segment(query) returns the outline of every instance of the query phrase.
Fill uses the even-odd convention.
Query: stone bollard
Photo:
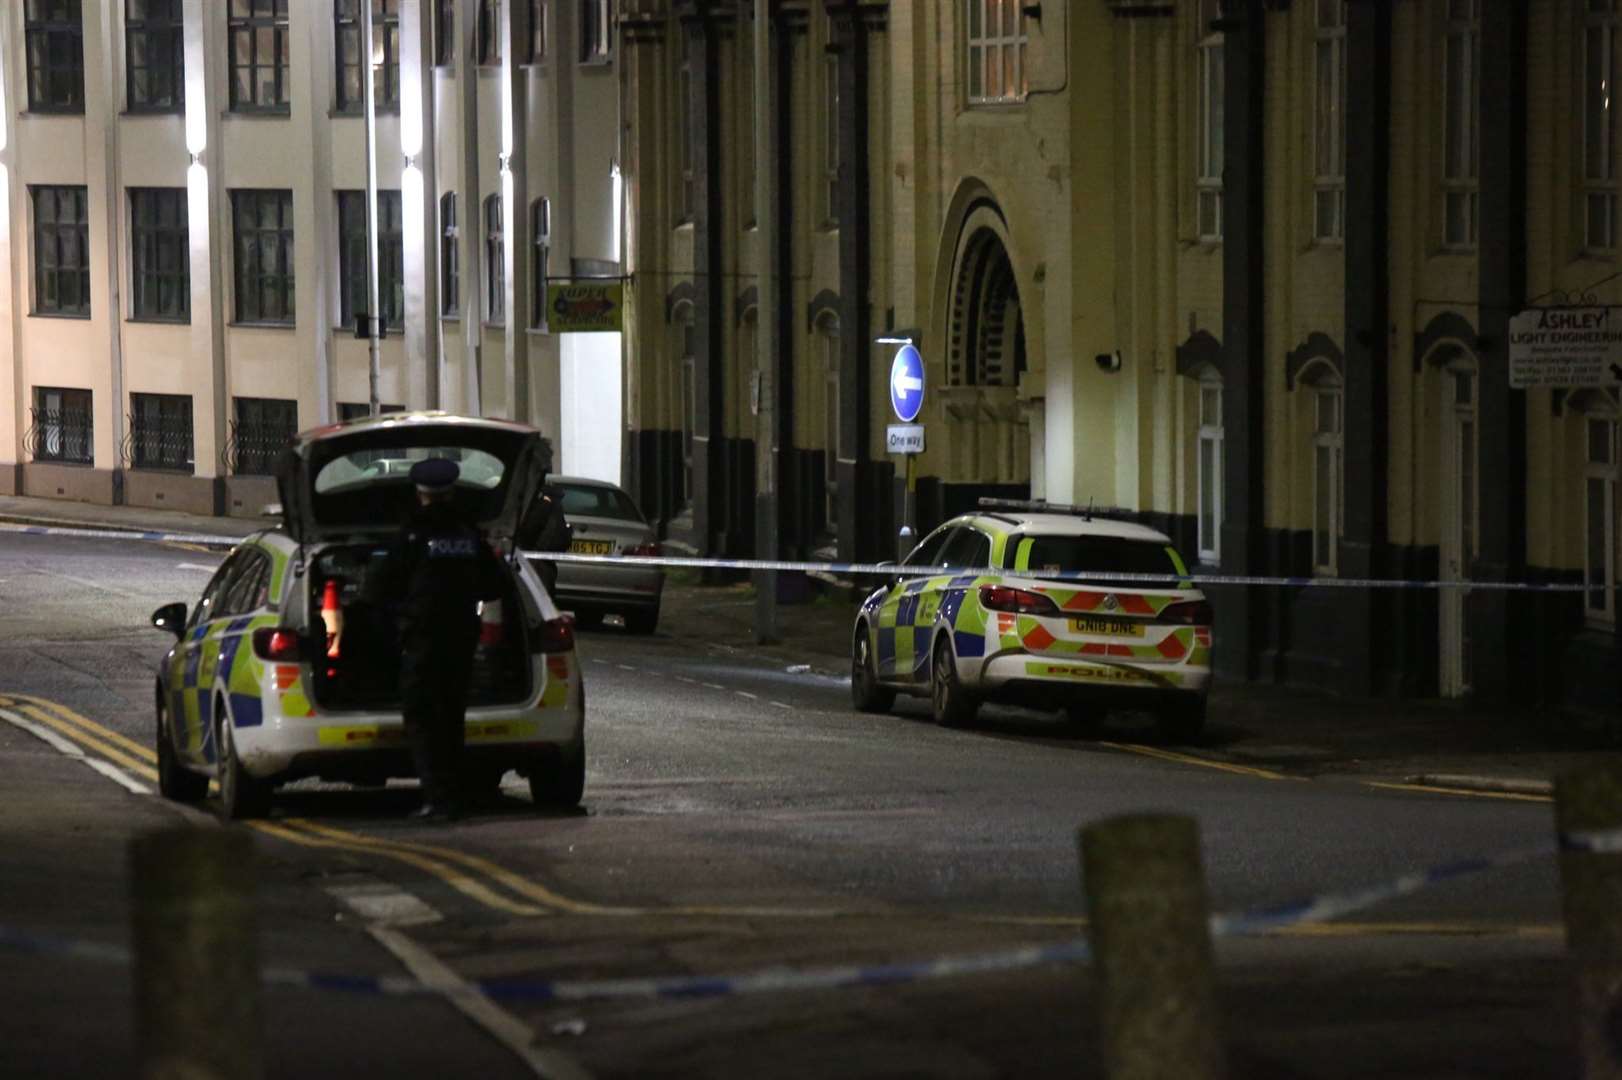
[[[134,989],[139,1075],[144,1080],[182,1077],[193,1080],[250,1080],[264,1076],[258,954],[254,913],[255,877],[251,836],[239,830],[181,827],[149,832],[130,841],[134,954]]]
[[[1558,777],[1555,784],[1556,826],[1562,840],[1559,860],[1568,956],[1576,994],[1578,1049],[1584,1080],[1622,1080],[1622,854],[1586,851],[1566,840],[1576,833],[1622,829],[1622,759],[1612,758]]]
[[[1080,842],[1096,983],[1105,1074],[1113,1080],[1215,1080],[1226,1075],[1226,1059],[1218,1025],[1208,911],[1196,824],[1192,818],[1167,814],[1137,814],[1108,819],[1080,830]]]

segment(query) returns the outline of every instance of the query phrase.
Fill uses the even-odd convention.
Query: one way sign
[[[921,355],[913,345],[907,344],[899,349],[893,361],[890,377],[890,394],[893,410],[898,419],[909,424],[918,416],[922,405],[924,389],[924,373]]]

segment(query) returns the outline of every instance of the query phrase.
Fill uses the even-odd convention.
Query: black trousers
[[[477,623],[472,634],[405,634],[402,641],[401,688],[405,730],[426,801],[443,806],[457,801],[465,722],[474,655],[477,643]]]

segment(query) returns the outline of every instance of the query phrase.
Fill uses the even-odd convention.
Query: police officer
[[[563,511],[561,490],[542,481],[522,516],[515,537],[518,549],[526,551],[559,552],[569,550],[571,531]],[[533,566],[549,593],[555,598],[558,563],[552,560],[537,560]]]
[[[450,820],[459,814],[459,769],[470,680],[480,627],[476,603],[500,596],[502,577],[499,559],[454,503],[454,489],[460,468],[453,460],[434,458],[417,462],[409,472],[419,499],[399,538],[394,559],[381,587],[400,597],[401,688],[405,728],[425,797],[424,805],[411,816],[429,820]]]

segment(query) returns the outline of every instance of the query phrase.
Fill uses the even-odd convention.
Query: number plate
[[[1074,632],[1086,634],[1138,637],[1145,636],[1143,623],[1127,619],[1092,616],[1071,617],[1071,627]]]
[[[584,540],[578,539],[572,541],[569,549],[571,553],[598,555],[607,555],[613,553],[613,542],[608,540]]]

